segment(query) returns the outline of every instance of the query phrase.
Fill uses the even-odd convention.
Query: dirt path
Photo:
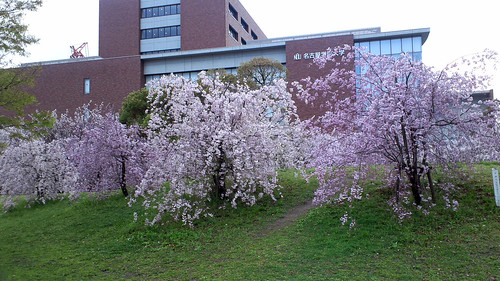
[[[314,207],[311,200],[304,204],[296,206],[285,214],[284,217],[280,218],[268,225],[264,231],[259,234],[259,236],[266,236],[274,232],[282,229],[290,225],[305,214]]]

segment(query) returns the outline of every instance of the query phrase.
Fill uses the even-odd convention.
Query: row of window
[[[180,36],[181,34],[181,29],[180,25],[178,26],[163,27],[159,28],[147,29],[141,30],[141,39],[148,39],[159,38],[176,36]]]
[[[407,53],[401,52],[398,54],[383,54],[385,55],[397,58],[401,57],[403,53],[404,54],[408,55],[415,61],[422,61],[422,52],[411,52]],[[356,66],[355,70],[357,74],[362,74],[366,72],[366,69],[362,69],[360,66]]]
[[[146,52],[141,52],[141,55],[158,54],[162,53],[177,52],[181,50],[179,49],[167,49],[163,50],[159,50]]]
[[[378,55],[399,55],[402,53],[422,53],[422,41],[421,37],[409,37],[407,38],[400,38],[396,39],[380,40],[364,42],[356,43],[356,47],[364,48],[367,51],[373,54]]]
[[[199,71],[193,71],[189,72],[178,72],[173,74],[178,75],[185,77],[183,78],[188,79],[190,80],[195,81],[198,79],[198,74],[201,72]],[[150,81],[156,79],[160,79],[162,76],[167,75],[171,75],[169,74],[162,74],[158,75],[149,75],[145,76],[146,80],[146,83]],[[226,73],[236,75],[237,73],[237,68],[226,68],[225,71]]]
[[[257,40],[258,38],[257,34],[252,30],[250,30],[250,28],[247,22],[241,16],[240,20],[238,20],[238,12],[229,2],[229,14],[235,18],[238,21],[240,21],[241,25],[246,32],[250,33],[253,40]],[[246,45],[246,41],[245,43],[242,42],[243,45]],[[234,38],[236,37],[231,36]]]
[[[177,4],[173,5],[161,6],[157,7],[141,9],[141,14],[142,18],[146,18],[157,17],[162,16],[179,14],[181,13],[181,9],[180,4]]]
[[[235,40],[239,42],[239,35],[237,31],[230,25],[229,26],[229,35]],[[241,44],[243,45],[247,45],[247,41],[242,37],[241,38]],[[258,37],[252,32],[252,36],[254,40],[257,40]]]

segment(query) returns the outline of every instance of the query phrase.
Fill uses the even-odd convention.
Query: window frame
[[[91,93],[91,79],[89,78],[84,78],[83,83],[84,81],[83,85],[84,87],[83,91],[83,94],[88,95]]]

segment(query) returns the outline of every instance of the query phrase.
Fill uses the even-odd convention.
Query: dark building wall
[[[354,44],[354,37],[351,35],[346,35],[344,36],[340,36],[290,41],[286,42],[286,65],[289,72],[288,81],[300,81],[305,78],[309,77],[313,80],[326,75],[333,68],[343,67],[350,70],[354,70],[354,63],[346,64],[341,64],[340,66],[336,66],[332,63],[327,64],[325,68],[320,69],[314,64],[312,56],[323,55],[329,48],[333,49],[338,46],[342,46],[346,44],[353,46]],[[321,98],[317,100],[314,107],[306,104],[302,101],[295,98],[299,116],[303,119],[321,115],[326,111],[322,108],[319,105],[325,102],[325,98]],[[346,92],[345,95],[354,94],[350,92]],[[338,56],[336,61],[340,61],[340,56]]]
[[[125,56],[136,55],[140,54],[140,0],[99,0],[99,56],[105,58]]]
[[[225,7],[225,15],[227,23],[225,28],[226,30],[226,46],[237,46],[242,44],[241,37],[247,42],[254,40],[251,35],[252,31],[257,35],[258,39],[267,39],[267,37],[247,11],[241,3],[237,0],[226,0]],[[238,41],[234,40],[229,34],[229,24],[238,32]],[[229,3],[235,8],[238,13],[238,20],[229,13]],[[242,18],[247,23],[249,27],[248,31],[245,30],[242,25]]]
[[[181,51],[232,46],[238,46],[242,44],[241,37],[248,42],[252,40],[251,34],[252,30],[258,37],[259,40],[267,38],[260,28],[238,0],[213,0],[209,1],[203,0],[181,0]],[[238,32],[238,41],[234,40],[229,34],[229,24]],[[229,2],[238,11],[238,20],[229,14]],[[244,30],[241,23],[241,17],[249,26],[249,32]]]
[[[35,109],[42,110],[57,110],[59,114],[67,110],[72,111],[78,107],[91,101],[95,104],[103,103],[112,105],[117,112],[120,108],[124,99],[130,92],[138,90],[143,87],[144,83],[141,73],[141,61],[139,55],[135,57],[82,61],[42,66],[39,71],[37,79],[34,87],[29,89],[30,93],[36,96],[39,104]],[[90,94],[84,94],[84,79],[90,79]],[[31,107],[27,111],[33,111],[36,107]]]
[[[226,36],[225,17],[226,11],[225,4],[225,0],[181,0],[181,51],[211,48],[224,47],[226,43]]]

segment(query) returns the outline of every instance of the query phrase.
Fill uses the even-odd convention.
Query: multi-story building
[[[374,53],[393,55],[398,55],[403,52],[412,54],[415,59],[422,59],[422,47],[430,32],[429,28],[388,32],[381,32],[380,28],[371,28],[282,38],[268,39],[263,32],[238,0],[100,0],[99,33],[99,56],[37,63],[42,67],[35,87],[30,91],[37,97],[39,104],[38,108],[44,110],[72,110],[90,101],[97,103],[109,103],[119,109],[124,98],[127,94],[143,87],[147,81],[172,72],[194,80],[200,71],[212,69],[224,69],[229,72],[235,72],[241,63],[248,61],[255,57],[263,57],[275,59],[285,65],[289,72],[289,81],[297,81],[308,76],[315,77],[322,74],[320,70],[310,67],[314,58],[325,54],[327,49],[346,44],[364,46]],[[313,115],[313,110],[299,104],[299,114],[305,117]],[[26,68],[36,64],[25,64]]]

